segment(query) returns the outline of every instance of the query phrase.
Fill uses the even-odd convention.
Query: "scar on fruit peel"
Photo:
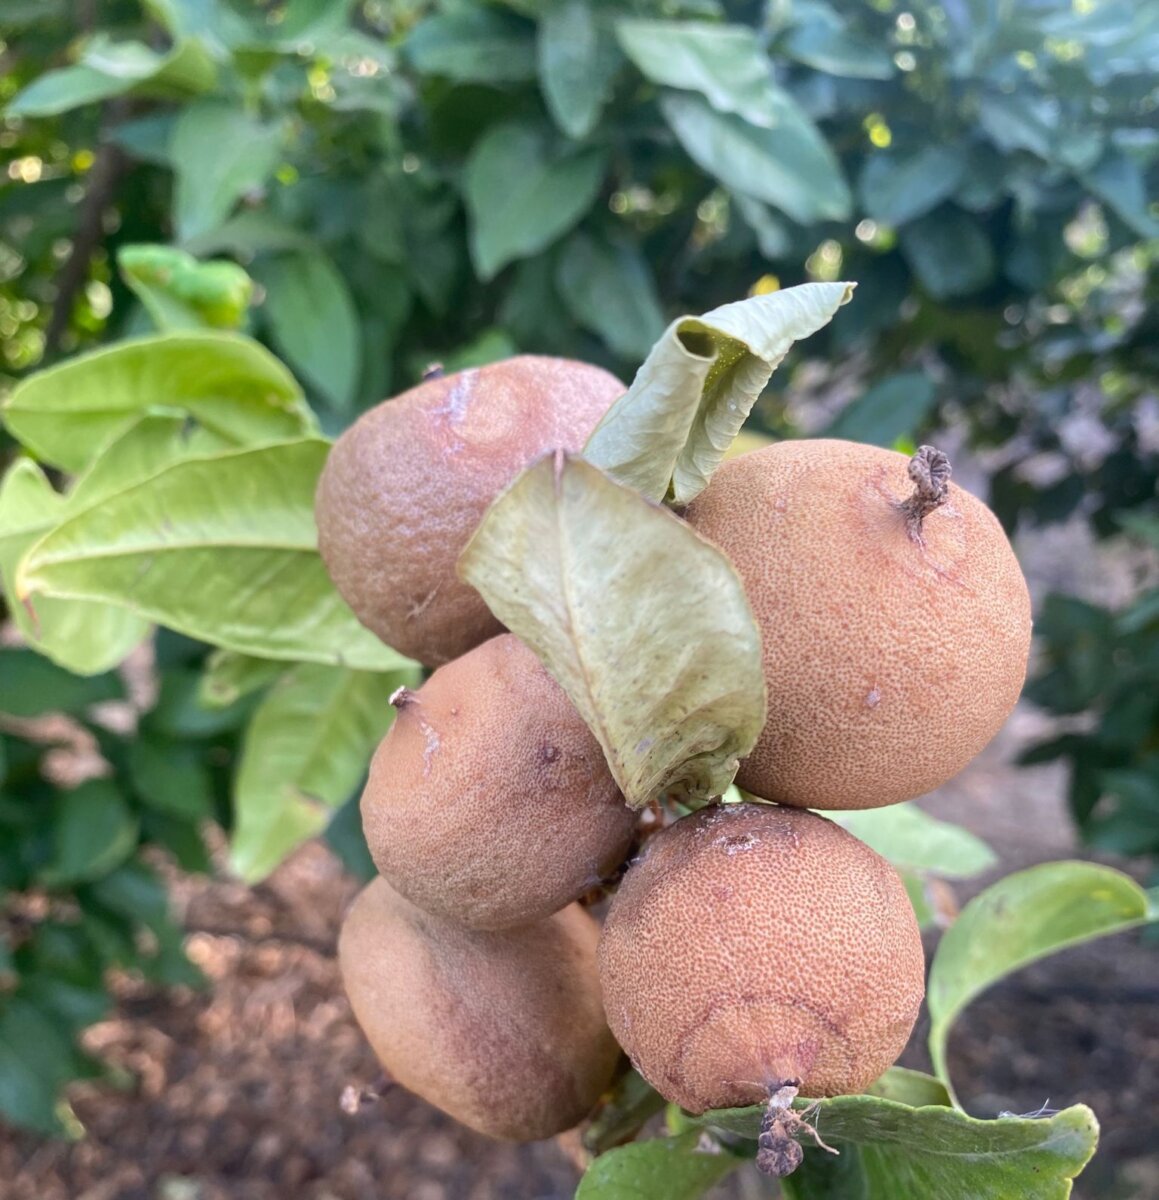
[[[423,764],[423,776],[429,776],[434,756],[440,748],[440,738],[438,733],[422,714],[418,693],[404,686],[396,690],[390,697],[390,703],[401,713],[413,710],[424,737]]]

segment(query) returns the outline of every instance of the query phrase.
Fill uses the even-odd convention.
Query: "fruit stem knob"
[[[922,540],[922,523],[925,517],[947,500],[951,470],[951,465],[947,455],[931,446],[923,445],[918,448],[908,464],[908,476],[914,484],[914,493],[899,505],[905,517],[907,530],[912,540],[920,544]]]
[[[823,1142],[812,1124],[792,1110],[792,1104],[798,1093],[800,1080],[793,1079],[772,1086],[758,1138],[757,1168],[764,1174],[780,1179],[792,1173],[803,1162],[803,1149],[794,1136],[800,1132],[809,1134],[820,1148],[834,1154],[839,1153]]]
[[[417,693],[413,690],[405,686],[400,686],[389,698],[389,704],[400,711],[408,706],[417,702]]]
[[[421,381],[424,382],[443,378],[446,374],[445,369],[443,364],[439,362],[432,362],[425,367],[421,374]]]

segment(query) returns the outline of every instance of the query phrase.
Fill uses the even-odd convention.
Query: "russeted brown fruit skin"
[[[762,634],[764,668],[769,696],[767,725],[737,776],[738,786],[763,798],[799,807],[845,809],[876,807],[912,798],[939,786],[963,768],[996,734],[1015,705],[1024,681],[1031,637],[1030,601],[1024,577],[1000,524],[981,500],[950,483],[948,501],[923,518],[920,541],[911,536],[899,504],[913,493],[906,456],[889,450],[834,440],[783,442],[724,463],[686,512],[689,523],[728,555],[741,577]]]
[[[783,1083],[799,1079],[801,1095],[817,1097],[860,1092],[897,1059],[912,1030],[924,991],[924,960],[919,930],[903,884],[890,864],[841,828],[815,814],[774,806],[743,804],[702,809],[651,838],[642,857],[630,866],[607,916],[598,952],[608,1023],[639,1071],[664,1097],[693,1112],[762,1102]]]
[[[499,932],[468,931],[420,911],[378,878],[360,893],[341,928],[338,962],[355,1016],[390,1078],[467,1126],[491,1137],[522,1141],[546,1138],[575,1125],[588,1113],[610,1082],[620,1054],[603,1014],[595,957],[599,925],[577,905],[524,929]]]
[[[624,386],[608,372],[582,363],[550,357],[522,356],[428,381],[364,414],[333,446],[319,484],[315,504],[321,554],[337,588],[361,622],[393,648],[431,667],[447,662],[502,630],[476,591],[457,577],[454,564],[491,502],[531,463],[552,449],[578,451]]]
[[[600,747],[567,696],[530,649],[512,635],[500,635],[437,670],[418,692],[397,695],[398,715],[374,756],[361,803],[363,827],[372,856],[381,874],[408,899],[428,911],[473,928],[505,928],[537,920],[563,908],[615,870],[626,857],[637,819],[618,791]]]

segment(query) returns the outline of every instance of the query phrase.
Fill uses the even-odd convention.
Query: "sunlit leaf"
[[[322,831],[364,776],[373,749],[393,720],[395,712],[388,699],[399,686],[417,684],[418,674],[412,670],[383,674],[304,664],[294,669],[274,686],[258,708],[247,729],[245,745],[235,786],[231,865],[249,883],[265,877],[299,844]]]

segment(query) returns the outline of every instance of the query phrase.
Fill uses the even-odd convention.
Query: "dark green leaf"
[[[564,245],[557,271],[558,290],[573,317],[583,326],[599,334],[615,353],[629,360],[644,359],[664,330],[664,319],[650,269],[631,243],[613,244],[577,231]]]
[[[443,75],[460,82],[509,83],[529,81],[536,76],[536,55],[534,38],[530,26],[494,9],[476,6],[429,17],[413,29],[403,45],[404,52],[412,65],[423,74]]]
[[[146,805],[159,811],[191,821],[210,818],[213,808],[212,787],[207,768],[198,749],[185,744],[142,733],[129,746],[128,768],[134,790]]]
[[[59,793],[53,822],[54,854],[52,861],[41,873],[42,880],[50,886],[60,886],[95,879],[110,872],[130,855],[137,845],[138,829],[136,820],[118,788],[107,779],[95,779],[82,784],[70,791]]]
[[[576,224],[594,202],[605,173],[605,156],[599,151],[552,153],[544,130],[526,124],[505,124],[492,129],[475,148],[467,165],[465,180],[466,203],[472,219],[471,252],[481,278],[490,279],[507,263],[540,252]]]
[[[943,207],[904,227],[901,232],[901,246],[912,270],[929,293],[936,299],[943,300],[976,292],[989,283],[994,274],[995,264],[990,242],[974,219],[955,208]]]
[[[920,428],[932,409],[936,398],[935,388],[929,378],[917,372],[905,372],[883,379],[843,410],[827,431],[825,436],[890,447],[901,437],[913,437]]]
[[[57,666],[38,654],[26,649],[0,648],[0,710],[12,716],[33,717],[50,711],[79,715],[92,705],[102,701],[123,698],[124,692],[120,680],[113,674],[79,677]]]
[[[790,30],[781,47],[789,57],[830,75],[858,79],[887,80],[895,74],[895,67],[887,47],[878,40],[864,36],[849,28],[841,16],[827,5],[813,4],[808,9],[804,19]]]
[[[540,20],[537,43],[537,57],[540,86],[549,110],[558,127],[573,138],[582,139],[592,132],[611,93],[614,79],[622,63],[622,58],[609,29],[588,0],[556,0],[547,9]]]
[[[240,198],[263,187],[277,164],[281,151],[282,134],[279,128],[256,121],[231,103],[216,99],[206,99],[185,107],[175,126],[171,148],[177,178],[174,212],[178,237],[182,242],[210,232],[230,215]]]
[[[741,1160],[710,1144],[702,1147],[699,1133],[693,1132],[673,1138],[657,1139],[628,1145],[608,1152],[597,1158],[587,1170],[576,1193],[576,1200],[695,1200],[741,1165]]]
[[[929,211],[953,194],[963,179],[968,160],[959,146],[934,144],[926,146],[909,156],[880,152],[869,157],[859,180],[859,194],[867,214],[877,222],[895,226],[904,224]]]
[[[263,309],[273,340],[286,360],[339,411],[348,411],[355,398],[362,355],[361,331],[351,291],[333,262],[319,247],[280,255],[255,270],[266,292]]]
[[[777,97],[775,126],[771,128],[756,127],[736,115],[717,112],[698,97],[675,93],[664,95],[660,104],[668,122],[693,161],[732,190],[772,205],[799,223],[806,224],[825,219],[844,220],[849,214],[852,201],[838,162],[810,120],[788,97]]]
[[[1082,176],[1083,183],[1141,238],[1159,238],[1159,219],[1153,211],[1149,201],[1147,181],[1139,164],[1123,153],[1114,153],[1104,158],[1093,170]]]

